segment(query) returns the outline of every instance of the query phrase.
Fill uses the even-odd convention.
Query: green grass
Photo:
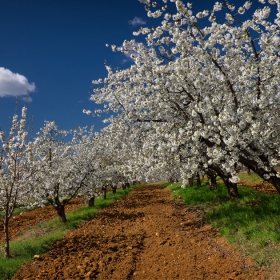
[[[13,212],[14,214],[24,212],[31,210],[32,209],[24,208],[15,208]],[[5,212],[4,211],[0,211],[0,218],[5,216]]]
[[[220,232],[230,242],[243,253],[244,256],[250,256],[259,265],[268,265],[280,273],[278,266],[280,259],[280,196],[263,193],[258,192],[249,188],[243,187],[237,187],[242,198],[232,201],[228,199],[227,190],[223,184],[218,184],[218,190],[210,191],[209,186],[202,184],[202,187],[188,187],[184,189],[180,188],[180,183],[168,185],[168,189],[173,190],[173,196],[182,198],[187,206],[199,206],[206,210],[203,219],[210,224]]]
[[[228,200],[228,196],[226,187],[221,187],[221,184],[217,184],[218,188],[214,191],[210,191],[208,186],[206,186],[203,182],[202,187],[193,186],[195,187],[186,187],[185,189],[181,188],[181,183],[174,183],[170,185],[167,188],[174,192],[174,197],[178,198],[180,195],[187,205],[196,205],[204,207],[202,208],[206,208],[211,205],[215,205],[220,203],[225,200]],[[166,187],[169,184],[165,184]]]
[[[12,258],[10,259],[5,259],[3,254],[1,251],[0,258],[0,279],[10,279],[15,273],[19,268],[22,263],[31,260],[34,255],[39,254],[39,255],[49,250],[52,243],[56,241],[61,239],[66,233],[66,231],[57,229],[52,231],[51,231],[46,234],[42,236],[38,236],[38,237],[30,235],[31,238],[18,241],[13,241],[10,243],[10,247]]]
[[[255,173],[253,172],[252,171],[249,175],[247,172],[244,171],[239,173],[239,178],[243,181],[251,182],[260,183],[265,181]]]
[[[95,206],[91,207],[83,206],[80,208],[70,212],[66,215],[68,220],[65,224],[61,224],[57,218],[54,219],[48,222],[42,221],[34,227],[27,230],[21,233],[19,238],[10,242],[10,249],[12,257],[11,259],[4,259],[4,244],[0,244],[0,279],[10,279],[17,271],[22,263],[31,260],[35,254],[41,255],[50,249],[51,244],[60,239],[70,230],[77,228],[82,222],[90,219],[101,209],[107,206],[116,200],[120,199],[133,190],[137,186],[132,186],[124,190],[118,190],[116,194],[109,192],[107,194],[107,199],[105,200],[101,197],[95,199]]]

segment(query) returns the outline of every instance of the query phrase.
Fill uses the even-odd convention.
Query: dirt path
[[[201,219],[201,210],[192,208],[185,208],[182,202],[178,202],[171,198],[170,192],[157,185],[151,185],[138,188],[123,199],[116,202],[99,212],[98,216],[90,221],[85,223],[78,229],[70,233],[60,241],[55,243],[50,251],[37,260],[22,266],[13,279],[48,279],[73,279],[122,280],[131,279],[135,280],[166,279],[188,279],[269,279],[264,275],[265,271],[256,268],[250,259],[243,259],[238,252],[234,251],[210,226],[203,223]]]

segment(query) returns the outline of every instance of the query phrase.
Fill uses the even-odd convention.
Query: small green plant
[[[47,222],[45,221],[40,221],[36,226],[37,230],[39,228],[47,227]]]

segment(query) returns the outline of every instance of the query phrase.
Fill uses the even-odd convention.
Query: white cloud
[[[10,70],[3,67],[0,67],[0,97],[17,96],[25,96],[27,93],[27,91],[32,92],[36,91],[36,87],[34,83],[29,83],[27,78],[24,76],[17,73],[14,73],[10,71]],[[29,100],[30,102],[30,97]]]
[[[126,64],[124,63],[130,62],[133,60],[129,57],[130,58],[124,59],[121,61],[121,64]],[[125,55],[127,56],[126,53]]]
[[[138,25],[145,25],[146,23],[147,22],[143,19],[139,17],[134,17],[132,21],[131,19],[129,22],[130,25],[134,27]]]

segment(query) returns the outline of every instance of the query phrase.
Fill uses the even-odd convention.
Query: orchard
[[[191,186],[194,180],[201,186],[201,177],[208,177],[211,191],[217,188],[216,177],[220,178],[226,186],[229,200],[238,200],[241,196],[237,187],[240,171],[250,170],[269,183],[280,193],[280,173],[276,170],[280,163],[280,94],[279,90],[280,72],[280,0],[259,0],[257,9],[254,2],[248,1],[239,6],[226,1],[216,2],[211,10],[197,10],[195,5],[178,0],[164,0],[160,1],[140,0],[149,18],[154,18],[154,28],[142,27],[133,33],[135,39],[123,41],[121,46],[111,45],[112,51],[130,55],[131,65],[127,68],[114,68],[106,64],[107,76],[93,81],[94,87],[91,100],[104,106],[103,110],[90,111],[84,108],[84,114],[93,115],[113,114],[105,121],[107,125],[99,132],[95,132],[94,128],[80,127],[67,131],[58,128],[55,121],[47,121],[33,139],[28,140],[28,130],[26,126],[26,107],[22,108],[22,116],[14,115],[9,134],[0,133],[1,146],[0,153],[0,211],[4,213],[0,218],[4,226],[6,259],[10,257],[9,240],[9,221],[16,207],[42,207],[52,204],[62,224],[67,222],[65,207],[75,197],[87,197],[89,206],[93,206],[95,198],[102,195],[105,200],[108,189],[115,192],[118,186],[126,187],[136,181],[153,182],[161,181],[180,182],[182,189]]]
[[[160,26],[141,29],[133,34],[137,36],[143,35],[145,40],[139,43],[134,39],[130,41],[124,41],[121,47],[112,46],[113,51],[130,53],[133,62],[130,68],[113,70],[110,66],[106,66],[109,75],[92,83],[102,85],[95,89],[92,99],[98,103],[104,103],[104,112],[112,111],[118,113],[112,125],[118,125],[114,129],[121,132],[129,125],[134,128],[132,134],[145,134],[149,130],[149,137],[143,140],[142,150],[152,156],[150,161],[144,160],[148,165],[153,161],[162,166],[170,160],[178,162],[183,185],[191,178],[197,174],[203,175],[213,171],[221,177],[228,189],[230,197],[234,199],[239,196],[236,184],[239,180],[238,173],[244,167],[251,169],[264,179],[272,184],[280,193],[280,177],[275,168],[279,162],[279,52],[280,48],[279,27],[279,1],[260,1],[263,7],[250,12],[252,2],[248,1],[238,8],[226,2],[216,2],[212,11],[193,12],[191,3],[184,4],[181,0],[161,3],[143,0],[148,17],[163,18]],[[251,16],[243,22],[238,18],[249,12]],[[270,16],[271,11],[277,15]]]

